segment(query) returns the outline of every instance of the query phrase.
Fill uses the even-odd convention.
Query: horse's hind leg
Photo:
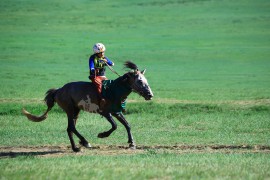
[[[112,127],[109,131],[106,131],[98,134],[99,139],[100,138],[104,138],[110,136],[110,135],[113,131],[117,129],[117,125],[113,119],[111,115],[112,114],[107,113],[109,114],[101,114],[111,123]]]
[[[75,152],[79,152],[80,150],[80,148],[77,148],[74,141],[73,137],[73,133],[71,129],[72,129],[72,126],[74,126],[72,121],[74,120],[69,118],[68,119],[68,126],[67,131],[70,141],[72,148],[73,151]]]
[[[88,142],[76,129],[76,124],[79,112],[80,112],[80,110],[75,108],[71,108],[73,109],[69,109],[68,113],[67,111],[68,120],[68,124],[67,131],[70,141],[73,151],[76,152],[80,151],[80,148],[77,148],[74,141],[73,136],[73,132],[80,140],[80,144],[88,148],[92,146],[88,143]]]

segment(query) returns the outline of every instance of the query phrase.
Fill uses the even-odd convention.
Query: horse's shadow
[[[65,152],[60,150],[55,150],[51,151],[51,150],[46,151],[44,150],[45,151],[33,152],[0,152],[0,159],[5,158],[14,158],[18,157],[37,156],[43,156],[47,155],[60,154]]]

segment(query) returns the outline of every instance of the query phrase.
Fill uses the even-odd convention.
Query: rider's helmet
[[[93,47],[93,51],[95,54],[103,52],[105,52],[106,48],[105,48],[104,44],[100,43],[96,43]]]

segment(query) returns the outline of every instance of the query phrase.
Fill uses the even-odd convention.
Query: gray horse
[[[105,85],[103,89],[103,94],[108,100],[106,105],[101,109],[99,106],[100,97],[93,83],[87,82],[72,82],[65,85],[61,88],[57,89],[51,89],[47,91],[45,99],[44,99],[47,105],[47,110],[43,115],[39,116],[35,116],[23,109],[23,114],[27,116],[28,119],[35,122],[39,122],[45,120],[49,111],[50,111],[56,102],[66,113],[68,118],[68,124],[67,131],[73,151],[76,152],[80,151],[80,148],[76,147],[73,137],[73,132],[80,140],[80,144],[86,148],[90,148],[91,146],[87,140],[78,132],[75,126],[78,118],[79,112],[82,110],[87,111],[91,113],[97,113],[103,116],[111,123],[112,127],[110,130],[98,134],[98,138],[104,138],[109,136],[113,131],[117,129],[117,125],[114,120],[112,116],[118,119],[125,127],[127,131],[129,147],[135,149],[136,147],[135,143],[133,139],[130,127],[124,116],[122,112],[123,105],[128,95],[133,91],[137,93],[145,98],[145,100],[151,100],[153,96],[151,89],[144,75],[145,70],[139,72],[137,65],[129,61],[128,61],[123,65],[127,68],[131,69],[129,72]]]

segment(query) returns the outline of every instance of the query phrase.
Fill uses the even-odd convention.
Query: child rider
[[[101,109],[105,106],[106,102],[106,100],[102,97],[101,93],[102,89],[102,81],[107,79],[105,75],[105,66],[112,66],[115,64],[105,56],[105,50],[106,50],[105,46],[101,43],[97,43],[93,46],[93,50],[94,54],[90,56],[89,60],[89,64],[90,74],[89,78],[95,85],[100,96],[100,107]]]

